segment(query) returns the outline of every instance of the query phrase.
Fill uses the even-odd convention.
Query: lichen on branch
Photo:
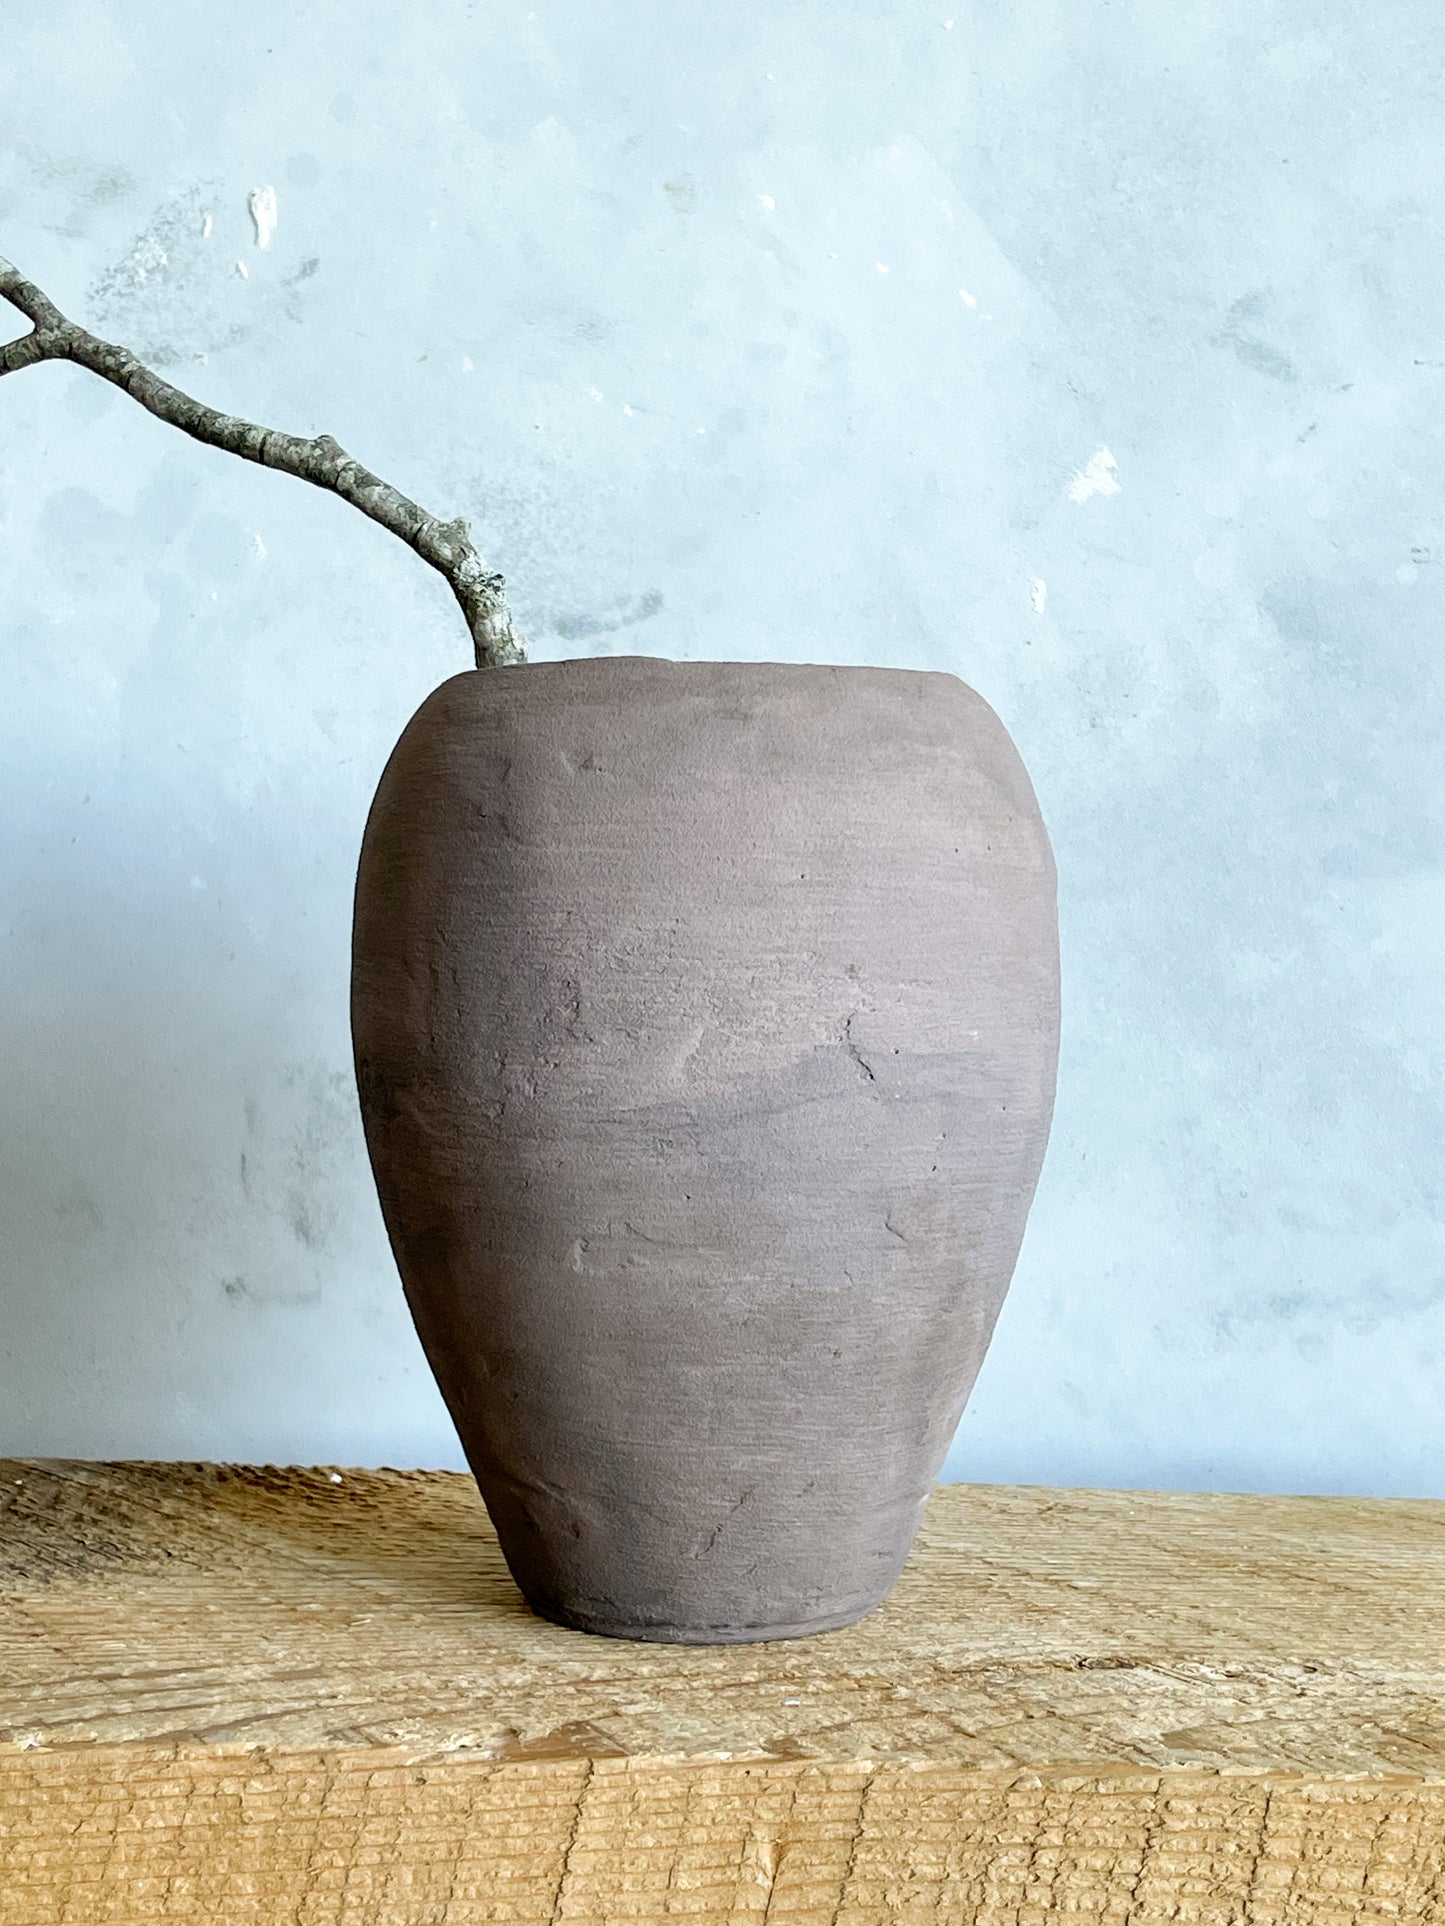
[[[269,429],[206,406],[159,377],[126,348],[100,339],[69,319],[9,261],[0,256],[0,295],[32,323],[31,332],[0,348],[0,377],[41,361],[68,360],[113,383],[159,419],[206,444],[329,490],[407,543],[447,580],[468,624],[478,667],[504,666],[525,660],[504,595],[502,576],[488,570],[474,548],[465,519],[439,520],[360,464],[332,436],[303,437]]]

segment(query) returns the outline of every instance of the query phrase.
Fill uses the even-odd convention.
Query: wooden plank
[[[1445,1503],[952,1487],[937,1492],[909,1569],[884,1608],[856,1627],[805,1641],[701,1650],[592,1639],[534,1619],[512,1587],[473,1485],[457,1474],[15,1462],[0,1464],[0,1926],[100,1921],[373,1922],[764,1920],[849,1926],[894,1919],[1028,1926],[1034,1920],[1445,1923]]]

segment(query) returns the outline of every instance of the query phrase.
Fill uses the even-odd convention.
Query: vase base
[[[797,1639],[848,1627],[878,1608],[886,1593],[841,1610],[805,1619],[755,1625],[694,1626],[665,1623],[631,1623],[567,1609],[551,1601],[528,1597],[528,1602],[537,1615],[565,1628],[598,1636],[636,1642],[681,1644],[702,1646],[742,1644]]]

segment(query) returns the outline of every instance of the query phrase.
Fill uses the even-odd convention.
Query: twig
[[[407,543],[447,579],[468,623],[478,667],[502,666],[526,659],[503,593],[503,577],[488,570],[473,546],[465,520],[440,521],[361,465],[328,434],[308,439],[267,429],[207,407],[160,378],[127,349],[100,339],[70,320],[8,261],[0,256],[0,295],[32,322],[31,332],[0,349],[0,376],[46,360],[72,361],[118,386],[152,414],[201,442],[334,492]]]

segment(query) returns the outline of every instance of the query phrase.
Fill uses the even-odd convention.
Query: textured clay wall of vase
[[[898,1573],[982,1359],[1011,1276],[1045,1147],[1057,1065],[1058,963],[1054,864],[1021,758],[990,707],[952,676],[897,670],[604,658],[459,674],[423,703],[386,766],[365,836],[356,899],[352,1027],[365,1126],[382,1205],[414,1319],[519,1585],[538,1612],[576,1627],[623,1636],[708,1643],[788,1636],[845,1624],[877,1604]]]

